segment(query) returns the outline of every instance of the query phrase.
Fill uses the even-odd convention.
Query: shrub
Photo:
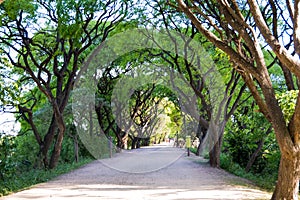
[[[267,173],[255,174],[251,172],[246,172],[244,168],[242,168],[239,164],[235,163],[230,155],[222,153],[220,157],[220,167],[225,170],[233,174],[247,179],[253,181],[253,183],[262,188],[270,190],[274,188],[276,180],[277,180],[277,171],[273,171],[273,173]]]
[[[58,165],[58,167],[52,170],[36,169],[32,169],[28,171],[19,174],[19,175],[7,180],[0,182],[0,196],[7,195],[13,192],[19,191],[20,190],[25,189],[31,186],[39,183],[48,181],[53,178],[77,168],[92,161],[92,159],[88,158],[84,159],[81,159],[81,161],[77,163],[66,163]]]

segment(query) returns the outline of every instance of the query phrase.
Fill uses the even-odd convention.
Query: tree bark
[[[64,116],[60,113],[56,113],[57,123],[59,132],[58,133],[58,134],[51,157],[49,165],[49,168],[52,169],[56,167],[58,163],[62,147],[63,138],[64,138],[65,129],[66,129],[63,117]]]
[[[220,167],[220,160],[221,146],[221,142],[219,141],[217,141],[212,149],[209,153],[209,162],[211,167],[218,168]]]
[[[56,122],[54,114],[53,114],[51,122],[49,127],[47,133],[44,138],[43,145],[41,146],[41,150],[43,162],[45,168],[48,168],[49,165],[48,156],[49,149],[51,145],[53,142],[54,137],[57,130]]]
[[[197,133],[197,136],[199,140],[199,146],[198,144],[196,155],[199,156],[200,156],[202,148],[202,143],[206,136],[207,132],[207,128],[201,127],[199,126],[200,124],[200,122],[199,122]]]
[[[213,148],[212,149],[209,153],[209,160],[211,167],[218,168],[220,168],[220,157],[222,146],[223,138],[226,122],[227,121],[223,121],[216,130],[213,130],[214,133],[211,133],[213,136],[212,140],[214,144]]]
[[[209,153],[209,160],[210,166],[216,168],[220,168],[220,157],[222,145],[224,130],[224,128],[222,128],[221,132],[218,132],[219,134],[217,138],[217,141],[214,141],[214,145],[212,149]]]
[[[300,159],[299,154],[296,157],[292,158],[288,158],[284,156],[281,157],[278,175],[278,180],[276,185],[275,190],[271,199],[274,200],[298,200],[299,184]]]
[[[126,133],[126,134],[122,139],[123,145],[123,149],[128,149],[128,144],[127,146],[128,140],[128,133]]]

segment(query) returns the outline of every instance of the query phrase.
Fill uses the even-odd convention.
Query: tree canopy
[[[171,0],[167,1],[155,0],[148,0],[140,2],[128,0],[89,0],[85,1],[73,0],[0,0],[0,109],[4,112],[12,112],[21,124],[21,130],[17,136],[10,136],[0,132],[0,179],[7,180],[17,169],[9,170],[10,166],[29,166],[34,167],[55,168],[61,160],[69,161],[71,147],[74,147],[74,158],[77,162],[80,155],[88,156],[87,150],[80,141],[75,118],[79,116],[92,123],[89,128],[82,126],[89,137],[88,142],[95,142],[105,147],[92,149],[95,154],[107,156],[108,147],[102,137],[108,137],[110,142],[116,145],[115,150],[134,148],[170,139],[192,135],[198,155],[205,147],[205,141],[211,140],[213,145],[208,146],[211,166],[218,167],[223,166],[221,157],[223,153],[247,171],[258,173],[265,173],[267,167],[278,170],[278,179],[272,199],[297,199],[299,190],[300,164],[300,96],[299,89],[300,67],[300,0],[272,0],[265,1],[249,0],[216,0],[206,1],[196,0]],[[77,105],[69,97],[87,93],[74,89],[82,76],[86,76],[86,67],[91,63],[96,66],[101,65],[101,70],[90,69],[98,75],[87,80],[87,84],[95,83],[92,100],[96,103],[82,106],[85,110],[77,109],[85,114],[70,115]],[[94,60],[95,52],[100,54],[96,59],[107,61],[103,66]],[[214,84],[219,85],[221,81],[223,86],[215,89]],[[112,49],[104,48],[110,44],[114,45]],[[102,132],[97,129],[93,123],[98,124]],[[35,143],[30,152],[29,143]],[[128,50],[125,55],[117,54]]]

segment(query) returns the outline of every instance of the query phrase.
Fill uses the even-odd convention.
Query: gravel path
[[[46,183],[39,184],[29,189],[0,199],[14,200],[43,199],[116,199],[152,200],[157,199],[161,200],[204,199],[210,200],[215,199],[229,200],[238,199],[270,199],[271,194],[257,189],[251,185],[249,181],[234,176],[222,170],[210,168],[208,164],[202,159],[192,155],[188,158],[184,150],[167,146],[155,146],[132,151],[127,151],[117,155],[113,158],[99,161],[95,161],[79,169],[66,174]]]

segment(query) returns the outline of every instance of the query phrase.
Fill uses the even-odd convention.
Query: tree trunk
[[[117,137],[117,149],[121,151],[122,148],[123,150],[124,146],[123,139],[119,137]]]
[[[45,168],[48,168],[49,164],[48,157],[48,152],[50,147],[53,142],[54,137],[55,133],[57,130],[56,122],[54,114],[53,114],[51,122],[48,130],[47,133],[44,138],[43,145],[41,146],[41,150],[43,162]]]
[[[197,135],[199,142],[197,149],[196,155],[199,156],[200,156],[202,149],[202,144],[205,138],[207,133],[207,129],[203,127],[202,128],[201,125],[199,130],[198,128]],[[199,126],[198,127],[199,129]]]
[[[78,163],[79,159],[79,149],[78,138],[76,134],[73,139],[74,141],[74,158],[76,163]]]
[[[218,128],[216,128],[212,130],[213,132],[209,134],[214,134],[212,140],[213,142],[214,140],[214,145],[212,149],[209,153],[209,159],[210,165],[211,167],[220,168],[220,157],[222,145],[223,138],[225,126],[226,125],[226,121],[223,121]]]
[[[136,149],[138,138],[133,136],[132,142],[132,146],[131,149]]]
[[[199,156],[200,156],[201,150],[201,142],[199,142],[199,144],[197,148],[196,155]]]
[[[115,133],[115,134],[117,138],[117,151],[120,152],[121,152],[121,149],[127,149],[127,145],[128,133],[126,131],[122,131],[118,126]]]
[[[128,140],[128,133],[126,133],[122,139],[123,145],[123,149],[128,149],[128,144],[127,146]]]
[[[140,148],[141,146],[141,138],[137,138],[136,147],[136,148]]]
[[[292,158],[287,158],[283,156],[281,157],[278,175],[278,179],[275,190],[271,199],[274,200],[298,200],[299,184],[300,159],[299,154],[297,154],[299,155]]]
[[[221,142],[219,139],[215,144],[211,151],[209,153],[209,162],[211,167],[219,168],[220,166],[220,160],[221,146]]]
[[[58,163],[61,151],[62,145],[63,140],[65,131],[65,125],[62,114],[59,116],[58,117],[57,122],[59,131],[54,148],[52,153],[51,158],[49,165],[49,168],[52,169],[56,167]]]

